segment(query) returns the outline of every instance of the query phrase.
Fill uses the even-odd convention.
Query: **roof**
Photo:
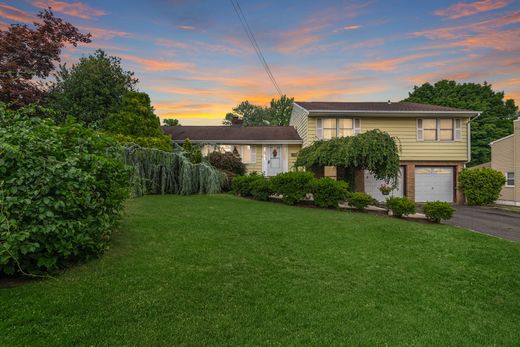
[[[469,169],[486,168],[490,168],[491,166],[491,162],[487,162],[485,163],[484,163],[470,167],[469,168]]]
[[[241,143],[246,144],[269,143],[269,144],[290,143],[300,144],[302,141],[295,128],[290,126],[260,126],[256,127],[226,126],[163,126],[162,128],[165,134],[171,136],[174,142],[181,142],[188,138],[193,142],[197,143],[220,143],[224,144]]]
[[[423,113],[428,112],[455,113],[477,114],[479,112],[450,107],[410,102],[329,102],[301,102],[297,101],[294,103],[311,112],[376,112],[405,113]]]
[[[493,141],[489,143],[491,144],[489,145],[492,145],[496,143],[507,139],[511,138],[516,134],[512,133],[514,134],[511,134],[507,136],[501,138]]]

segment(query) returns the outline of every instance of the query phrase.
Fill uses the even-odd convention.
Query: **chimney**
[[[232,120],[231,121],[231,126],[236,127],[241,127],[243,124],[243,119],[237,116],[233,116]]]
[[[391,104],[391,100],[388,100],[387,103],[390,104]]]

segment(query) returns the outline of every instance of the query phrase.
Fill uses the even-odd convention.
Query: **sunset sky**
[[[303,101],[398,101],[406,97],[414,85],[446,78],[459,81],[488,82],[520,104],[520,1],[505,0],[457,1],[382,1],[264,1],[240,0],[240,4],[277,81],[284,93]],[[0,28],[12,23],[31,23],[39,9],[51,6],[54,13],[93,35],[93,43],[73,49],[69,47],[63,51],[63,60],[69,64],[99,48],[122,58],[125,68],[132,70],[140,80],[139,89],[150,94],[158,116],[178,118],[183,125],[196,124],[217,125],[235,105],[244,100],[264,105],[277,94],[261,65],[237,17],[229,0],[89,1],[18,0],[0,2]]]

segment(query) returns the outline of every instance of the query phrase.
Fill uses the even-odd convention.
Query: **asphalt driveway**
[[[457,209],[453,218],[445,223],[461,227],[494,236],[513,241],[520,242],[520,213],[491,207],[453,206]]]

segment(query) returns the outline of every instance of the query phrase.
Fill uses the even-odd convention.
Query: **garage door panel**
[[[415,198],[416,202],[439,201],[453,202],[454,180],[454,171],[453,167],[415,167]]]
[[[367,170],[365,170],[364,175],[364,188],[365,192],[371,195],[375,199],[380,202],[384,202],[387,197],[380,192],[379,187],[383,184],[388,184],[383,180],[379,180],[374,177],[374,175]],[[390,193],[390,196],[402,197],[404,193],[404,170],[401,166],[400,171],[400,175],[398,181],[397,188]]]

